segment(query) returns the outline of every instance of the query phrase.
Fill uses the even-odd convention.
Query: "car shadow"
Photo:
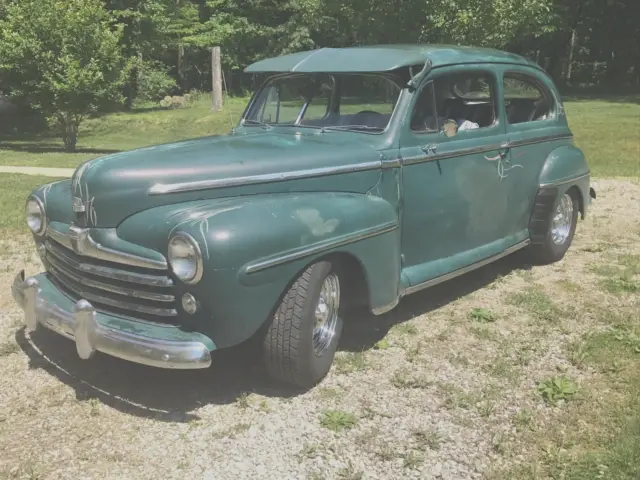
[[[201,370],[170,370],[151,368],[98,353],[91,361],[79,360],[72,342],[43,328],[28,336],[23,327],[16,334],[16,342],[29,358],[29,368],[43,370],[75,390],[78,401],[96,398],[102,403],[126,414],[168,422],[188,422],[200,418],[194,411],[209,404],[226,404],[235,402],[241,396],[253,392],[273,398],[289,398],[302,394],[302,390],[275,382],[267,374],[262,364],[259,344],[255,338],[237,347],[213,352],[212,367]],[[498,278],[514,270],[531,268],[520,251],[475,271],[409,296],[402,300],[396,309],[383,315],[361,314],[346,322],[339,348],[342,351],[361,351],[369,349],[385,336],[391,328],[416,316],[423,315],[442,307],[458,298],[488,285]]]

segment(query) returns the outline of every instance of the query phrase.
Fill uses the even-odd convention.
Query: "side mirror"
[[[458,126],[457,123],[453,120],[450,119],[445,121],[441,130],[441,132],[445,134],[448,137],[452,137],[456,135],[458,130]]]

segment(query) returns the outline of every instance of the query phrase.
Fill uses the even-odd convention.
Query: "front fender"
[[[184,203],[154,208],[134,215],[120,224],[117,234],[123,239],[155,249],[166,255],[168,239],[173,232],[185,231],[198,241],[204,258],[204,272],[202,280],[195,286],[179,284],[179,291],[192,293],[201,302],[201,313],[192,323],[193,327],[210,336],[219,348],[235,345],[249,338],[269,317],[282,294],[301,270],[314,261],[332,254],[347,255],[361,266],[368,287],[370,308],[374,309],[391,303],[397,298],[400,273],[400,234],[395,209],[387,201],[375,196],[361,194],[320,192],[270,195],[258,195]]]

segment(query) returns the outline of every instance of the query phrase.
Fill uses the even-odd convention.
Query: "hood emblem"
[[[85,206],[81,198],[77,197],[73,197],[72,204],[72,208],[74,212],[78,213],[85,212]]]

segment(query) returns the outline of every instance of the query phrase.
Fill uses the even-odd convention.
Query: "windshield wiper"
[[[244,127],[244,125],[251,126],[258,126],[263,127],[267,129],[269,129],[273,128],[272,125],[255,120],[249,119],[242,119],[241,123]]]
[[[385,129],[368,125],[336,125],[334,126],[326,126],[322,128],[323,131],[330,130],[349,130],[353,129],[366,130],[371,130],[382,131]]]

